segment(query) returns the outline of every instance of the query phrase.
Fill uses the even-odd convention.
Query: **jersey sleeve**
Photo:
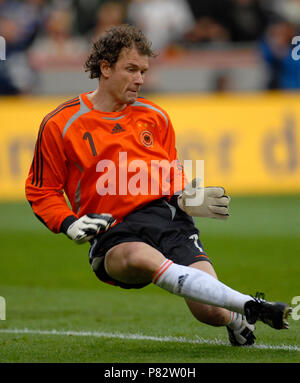
[[[163,145],[165,149],[169,154],[169,160],[173,170],[171,171],[170,176],[171,191],[169,201],[174,194],[179,194],[184,188],[187,183],[187,180],[184,171],[183,166],[178,158],[178,153],[177,155],[175,132],[171,121],[168,115],[167,118],[167,125],[163,139]]]
[[[39,131],[38,137],[35,148],[34,156],[26,182],[25,187],[26,197],[30,204],[35,214],[49,229],[55,233],[61,232],[62,224],[68,221],[72,222],[77,218],[68,205],[63,192],[68,173],[67,168],[67,160],[64,151],[63,140],[61,132],[55,122],[46,120],[42,122]]]

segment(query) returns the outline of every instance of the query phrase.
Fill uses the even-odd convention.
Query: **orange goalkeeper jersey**
[[[26,196],[35,214],[54,232],[60,232],[62,224],[68,217],[78,218],[89,213],[110,213],[119,222],[131,212],[142,207],[153,200],[164,197],[169,199],[176,192],[182,189],[186,183],[182,167],[177,159],[174,130],[166,112],[155,104],[143,98],[139,98],[120,112],[106,113],[95,110],[86,93],[62,104],[44,118],[40,126],[33,160],[26,183]],[[69,200],[71,209],[65,198],[65,194]]]

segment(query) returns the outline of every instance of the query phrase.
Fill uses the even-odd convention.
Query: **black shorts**
[[[91,246],[89,252],[89,259],[93,270],[98,278],[102,281],[107,283],[125,288],[140,288],[145,286],[150,283],[129,285],[115,280],[108,276],[104,267],[104,258],[108,250],[121,243],[128,242],[141,242],[146,243],[159,251],[167,258],[178,264],[187,266],[199,261],[207,261],[211,263],[203,248],[203,246],[199,238],[199,230],[195,227],[193,218],[182,211],[172,206],[165,199],[160,199],[152,202],[141,209],[133,212],[126,216],[122,222],[114,226],[104,233],[98,236],[91,242]]]

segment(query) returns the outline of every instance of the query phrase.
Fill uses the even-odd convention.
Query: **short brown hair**
[[[85,71],[90,73],[89,78],[101,78],[100,63],[102,60],[106,60],[111,66],[116,63],[123,48],[129,48],[136,47],[137,51],[142,55],[146,55],[153,58],[156,54],[151,50],[151,43],[139,29],[131,25],[125,24],[112,27],[97,41],[92,46],[92,51],[85,64]]]

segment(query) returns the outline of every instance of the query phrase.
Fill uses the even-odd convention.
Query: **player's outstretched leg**
[[[287,318],[291,310],[287,304],[280,302],[270,302],[244,294],[232,289],[205,272],[194,268],[175,264],[169,260],[165,260],[154,274],[153,282],[159,286],[177,295],[214,306],[222,307],[235,312],[245,315],[248,323],[253,325],[258,319],[276,329],[283,329],[288,328]]]
[[[244,307],[245,303],[255,299],[249,295],[246,295],[230,288],[211,275],[206,272],[196,268],[194,264],[189,267],[173,263],[171,260],[165,259],[165,260],[153,275],[153,283],[162,288],[174,294],[182,296],[189,299],[210,305],[225,308],[228,310],[240,313],[244,315]]]

